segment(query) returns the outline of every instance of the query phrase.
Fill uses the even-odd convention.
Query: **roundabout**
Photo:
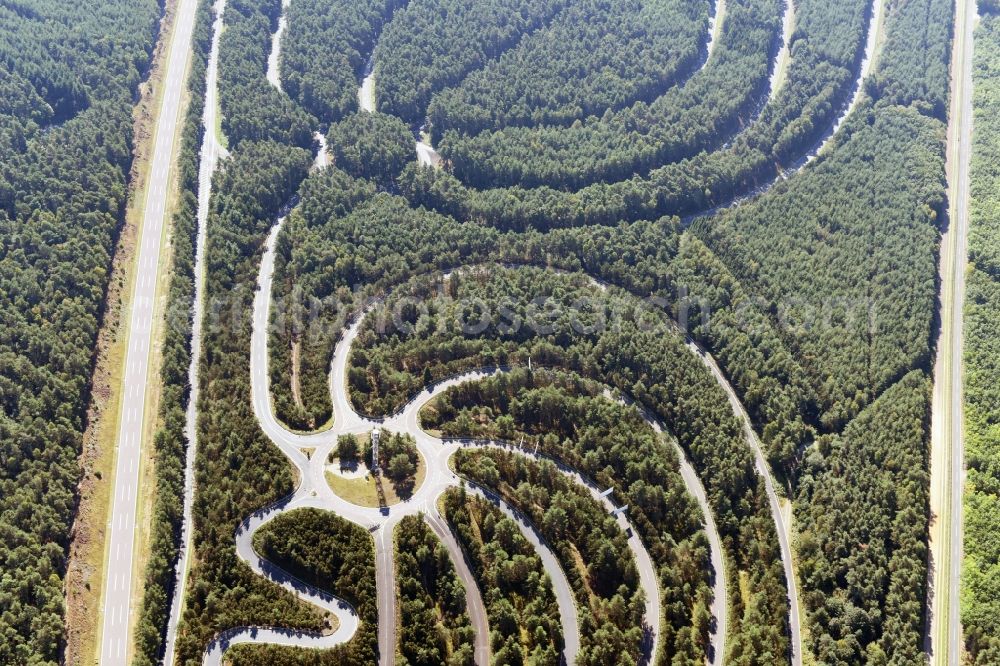
[[[250,367],[253,409],[257,421],[297,470],[298,486],[292,495],[246,519],[235,534],[238,556],[256,572],[334,617],[337,630],[324,636],[259,627],[233,628],[216,637],[205,652],[205,664],[220,664],[227,647],[242,643],[269,643],[315,649],[328,648],[349,641],[358,627],[358,613],[344,601],[301,582],[257,554],[253,547],[253,535],[277,515],[302,508],[316,508],[331,512],[368,530],[374,536],[379,623],[378,629],[380,664],[392,664],[395,652],[398,614],[395,584],[392,536],[395,527],[404,516],[422,515],[448,549],[465,588],[469,615],[474,620],[476,662],[484,666],[489,663],[489,631],[481,596],[463,555],[438,509],[440,497],[450,488],[464,486],[487,498],[515,522],[540,555],[556,595],[565,639],[563,655],[567,663],[573,663],[581,644],[574,593],[558,560],[539,532],[526,517],[490,491],[461,479],[452,468],[450,460],[459,449],[511,448],[502,443],[472,440],[446,441],[426,433],[420,425],[420,412],[426,405],[456,386],[504,374],[509,369],[496,367],[468,372],[427,386],[393,415],[372,419],[356,412],[346,392],[350,352],[367,317],[377,304],[369,305],[345,330],[334,351],[329,381],[335,416],[331,429],[311,434],[295,433],[281,424],[274,414],[268,384],[268,329],[277,238],[284,223],[284,217],[273,226],[263,253],[254,304]],[[331,473],[329,460],[336,458],[341,436],[369,438],[374,431],[409,435],[427,468],[422,480],[402,503],[366,502],[357,494],[345,499],[347,483],[366,482],[359,468],[348,474]],[[623,510],[619,513],[613,497],[573,470],[561,465],[560,470],[615,515],[636,564],[645,595],[643,663],[652,663],[660,648],[660,585],[650,555]],[[714,659],[720,660],[725,648],[727,592],[722,550],[703,488],[680,447],[674,443],[687,489],[698,500],[706,520],[715,575],[713,612],[716,620],[712,638]],[[662,424],[646,413],[647,424],[662,433]],[[329,480],[335,474],[341,494],[336,493]],[[517,454],[540,459],[534,452],[516,450]]]
[[[349,642],[358,627],[358,616],[348,603],[295,579],[253,551],[253,535],[277,515],[303,507],[325,510],[369,530],[374,540],[379,616],[378,629],[380,664],[392,664],[395,657],[397,607],[393,555],[393,529],[404,516],[422,515],[446,547],[467,591],[468,612],[474,624],[476,664],[490,663],[489,629],[481,596],[461,549],[438,509],[440,497],[450,488],[465,486],[486,497],[516,522],[541,556],[559,602],[560,618],[565,634],[564,658],[571,664],[581,648],[576,603],[567,576],[553,552],[528,519],[489,490],[464,481],[451,467],[452,456],[460,449],[504,449],[529,458],[535,455],[502,442],[470,440],[444,441],[420,428],[419,410],[452,388],[504,374],[511,368],[494,367],[463,373],[425,387],[394,414],[374,418],[357,412],[347,389],[348,366],[352,347],[373,305],[366,306],[344,331],[333,352],[329,378],[333,425],[321,431],[303,432],[286,427],[275,413],[270,387],[268,333],[277,246],[286,218],[279,218],[266,237],[254,299],[250,362],[250,390],[253,414],[267,438],[279,448],[294,468],[297,485],[294,494],[246,519],[235,535],[239,557],[254,571],[322,610],[330,618],[328,630],[319,635],[264,627],[232,628],[217,636],[205,653],[205,663],[220,663],[227,647],[242,643],[266,643],[320,649]],[[726,651],[731,589],[727,589],[727,559],[707,494],[686,450],[667,436],[675,450],[686,490],[696,501],[703,516],[712,569],[712,625],[707,663],[723,663]],[[756,471],[763,479],[780,542],[780,553],[790,599],[791,664],[801,664],[797,593],[789,540],[771,475],[750,420],[726,377],[704,349],[687,337],[687,346],[730,397],[734,414],[746,429],[746,440],[755,455]],[[576,471],[562,465],[559,469],[614,514],[623,533],[629,535],[628,547],[642,578],[641,587],[646,593],[643,623],[642,663],[653,663],[661,652],[661,589],[653,559],[626,515],[605,492]],[[419,461],[402,493],[386,486],[384,473],[374,474],[365,464],[343,464],[337,453],[340,437],[369,437],[373,430],[412,437]],[[781,83],[777,63],[787,59],[795,7],[785,2],[782,19],[781,44],[771,70],[769,95],[773,98]],[[718,38],[726,4],[717,2],[707,43],[709,56]],[[649,427],[665,434],[664,424],[625,394],[608,396],[639,408]],[[360,96],[363,111],[372,111],[374,80],[368,67]],[[416,142],[419,162],[438,164],[437,155],[426,143]],[[322,140],[314,168],[323,169],[329,160]],[[275,56],[269,64],[268,80],[280,89]],[[280,45],[281,30],[275,33],[272,54],[276,55]],[[859,80],[867,70],[872,47],[868,47]],[[855,107],[855,97],[834,126]]]

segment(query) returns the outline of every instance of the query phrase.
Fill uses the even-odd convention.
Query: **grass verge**
[[[328,471],[326,475],[327,482],[334,493],[343,499],[355,505],[372,508],[377,508],[381,506],[378,484],[371,473],[367,473],[362,477],[350,478]],[[381,482],[385,497],[385,505],[390,506],[408,500],[422,484],[426,475],[426,462],[421,454],[411,489],[402,488],[396,485],[385,476],[381,475]]]
[[[178,0],[167,0],[160,28],[161,39],[157,43],[148,77],[139,88],[139,100],[133,114],[135,143],[125,218],[118,240],[98,340],[90,403],[81,457],[82,479],[78,489],[79,505],[72,532],[65,588],[66,618],[66,645],[64,662],[74,664],[97,664],[102,618],[101,614],[107,544],[106,531],[112,490],[114,486],[115,455],[119,424],[123,368],[128,344],[128,297],[133,291],[136,274],[135,262],[141,229],[155,135],[176,15]]]
[[[158,272],[154,298],[156,303],[152,325],[149,365],[149,377],[153,378],[146,388],[145,410],[143,418],[142,441],[148,444],[148,454],[140,459],[140,490],[138,511],[136,518],[138,527],[135,556],[133,560],[132,581],[144,581],[151,550],[153,526],[153,510],[156,500],[156,448],[153,444],[156,433],[163,425],[161,402],[164,387],[162,380],[163,354],[168,325],[167,318],[174,252],[172,220],[174,220],[180,194],[180,176],[176,166],[184,123],[178,122],[173,140],[173,160],[167,186],[168,193],[164,214],[163,236],[161,240],[161,268]],[[132,627],[143,599],[144,590],[142,583],[132,586],[131,592]],[[180,118],[185,118],[190,97],[184,87],[178,112]],[[190,71],[190,62],[185,69],[185,81]]]

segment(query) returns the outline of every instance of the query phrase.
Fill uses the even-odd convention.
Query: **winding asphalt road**
[[[773,100],[784,83],[787,67],[790,57],[791,40],[795,24],[795,9],[794,0],[786,0],[782,24],[782,41],[781,46],[776,54],[771,67],[771,73],[769,81],[769,94],[768,101]]]
[[[929,531],[930,565],[928,592],[928,627],[926,649],[933,665],[961,666],[963,635],[960,613],[960,579],[963,551],[964,423],[963,360],[965,277],[968,259],[967,247],[971,149],[973,129],[973,42],[977,8],[974,0],[959,0],[956,7],[952,61],[952,92],[949,118],[946,171],[949,184],[949,224],[942,236],[940,267],[940,327],[934,371],[932,402],[930,506],[931,522]]]
[[[347,350],[357,331],[357,321],[338,346],[344,353],[335,353],[331,374],[331,388],[337,423],[333,430],[309,435],[287,431],[273,415],[267,382],[267,336],[257,332],[266,330],[271,288],[270,277],[273,267],[273,248],[283,221],[279,220],[272,231],[261,269],[259,291],[255,300],[254,337],[251,365],[254,409],[263,428],[299,469],[303,484],[292,500],[275,511],[307,505],[304,492],[313,498],[310,503],[327,494],[324,500],[337,502],[325,481],[324,465],[311,465],[300,447],[316,448],[312,460],[324,461],[336,442],[337,435],[346,432],[362,432],[375,426],[390,428],[394,421],[406,420],[408,413],[416,424],[417,402],[422,404],[452,384],[436,385],[423,401],[418,397],[401,415],[381,421],[373,421],[360,417],[351,408],[344,389],[346,374]],[[378,587],[380,617],[394,617],[394,581],[392,573],[391,529],[402,516],[398,512],[380,524],[381,516],[372,514],[370,510],[350,505],[331,509],[343,516],[367,527],[376,526],[376,553],[381,573]],[[332,603],[317,591],[304,589],[301,585],[289,583],[297,594],[323,608],[338,618],[337,638],[293,636],[279,630],[256,628],[238,628],[225,633],[226,644],[249,640],[269,642],[268,637],[291,642],[285,644],[303,644],[312,640],[323,640],[325,644],[349,639],[348,630],[358,622],[349,607],[341,603]],[[686,461],[681,454],[683,477],[702,506],[712,548],[713,564],[717,572],[717,589],[714,611],[718,628],[712,645],[724,645],[727,625],[724,564],[717,532],[701,488],[692,468],[687,464],[689,474],[683,474]],[[754,447],[759,470],[765,478],[782,545],[782,553],[787,575],[792,582],[795,578],[789,575],[790,551],[773,488],[759,444],[735,393],[710,356],[689,342],[723,386],[748,429],[748,440]],[[791,620],[794,651],[793,664],[802,663],[795,586],[793,582],[789,587],[793,602]],[[277,54],[280,46],[281,22],[269,63],[269,80],[280,89],[277,73]],[[380,646],[395,646],[395,622],[380,622]],[[724,11],[724,0],[718,0],[707,45],[710,54]],[[249,524],[237,537],[245,542],[239,551],[253,567],[253,556],[246,546],[257,526]],[[789,43],[788,32],[792,24],[793,4],[786,5],[782,51],[787,51]],[[437,469],[440,483],[446,475],[452,477],[435,489],[441,490],[454,484],[455,478],[442,469]],[[372,78],[368,76],[363,85],[366,95],[359,91],[359,100],[371,99]],[[394,649],[383,649],[382,664],[391,663]],[[452,381],[469,381],[482,377],[474,373]],[[777,65],[772,75],[772,95],[777,85]],[[721,662],[723,650],[715,649],[714,662]],[[475,614],[476,599],[470,600],[470,616]],[[321,149],[318,164],[325,163],[326,151]],[[477,645],[477,661],[487,654]],[[434,525],[433,512],[427,511],[429,524]],[[273,567],[265,571],[260,563],[264,575],[274,575]],[[856,103],[856,97],[845,111],[845,116]],[[863,64],[860,80],[868,71]],[[484,634],[479,626],[476,641]],[[221,641],[214,646],[221,655]],[[779,52],[775,62],[786,56]],[[460,555],[453,552],[453,559],[460,560]],[[550,573],[554,582],[561,577]],[[431,487],[426,481],[422,489]],[[438,453],[440,457],[441,446],[438,442]],[[306,482],[311,473],[312,481]]]
[[[307,496],[296,496],[293,500],[280,503],[264,511],[259,511],[244,521],[235,534],[238,556],[257,574],[268,579],[294,594],[308,598],[309,602],[325,611],[329,616],[336,619],[336,625],[331,632],[319,635],[273,627],[238,628],[224,632],[213,639],[203,658],[204,666],[221,666],[223,655],[230,646],[243,643],[264,643],[312,649],[332,648],[349,640],[355,633],[359,625],[358,617],[353,608],[345,601],[305,583],[259,556],[253,547],[252,536],[258,530],[283,512],[304,508],[325,508],[322,502]]]
[[[424,519],[447,549],[455,566],[457,575],[465,590],[470,621],[476,636],[489,636],[488,619],[481,592],[470,565],[454,534],[441,515],[436,504],[424,506]],[[477,664],[489,664],[489,644],[477,640],[476,645],[475,660]]]
[[[854,88],[849,101],[829,130],[817,143],[815,148],[808,153],[806,163],[812,162],[829,146],[845,121],[856,108],[865,95],[864,83],[872,71],[877,55],[877,46],[884,13],[886,0],[874,0],[867,29],[865,47]]]
[[[754,454],[756,470],[764,481],[770,508],[778,536],[783,569],[789,596],[789,625],[791,652],[791,662],[793,666],[802,666],[802,651],[800,611],[791,540],[790,525],[786,525],[785,519],[769,466],[751,420],[736,392],[710,353],[689,337],[685,344],[702,359],[703,363],[726,393],[733,411],[742,423],[747,440]]]
[[[130,611],[139,490],[139,462],[143,454],[143,435],[154,316],[156,312],[155,295],[160,269],[164,223],[170,178],[175,161],[175,141],[191,48],[197,4],[196,0],[179,0],[162,89],[139,241],[134,288],[129,306],[128,342],[122,384],[118,434],[116,446],[116,465],[108,530],[109,537],[104,566],[105,579],[103,596],[100,660],[101,665],[125,664],[129,661],[131,615]]]
[[[274,226],[265,245],[254,303],[251,361],[251,393],[255,414],[263,429],[297,468],[302,482],[291,501],[278,509],[282,511],[307,500],[375,532],[380,618],[394,618],[379,623],[381,662],[390,664],[396,642],[396,612],[391,540],[392,529],[401,517],[422,511],[433,518],[437,512],[434,503],[441,493],[459,482],[448,466],[448,460],[458,445],[448,445],[420,430],[418,418],[419,410],[437,395],[460,383],[480,379],[500,371],[474,372],[435,385],[424,390],[395,415],[378,420],[364,418],[355,412],[347,397],[346,380],[349,352],[362,323],[361,316],[349,326],[335,348],[331,366],[330,385],[335,417],[333,429],[310,434],[289,431],[275,417],[270,399],[268,365],[268,328],[276,242],[283,224],[283,218]],[[375,427],[413,434],[428,467],[427,478],[408,503],[389,508],[387,516],[377,509],[355,506],[335,496],[326,481],[326,462],[341,434],[365,432]],[[636,537],[630,543],[648,596],[647,622],[651,643],[650,657],[658,648],[660,605],[658,583],[651,560]],[[715,529],[704,492],[688,464],[683,475],[690,489],[705,511],[717,581],[716,602],[719,609],[727,608],[721,542]],[[715,658],[720,661],[727,623],[724,610],[717,617],[717,631],[713,642]],[[567,586],[559,587],[566,577],[552,567],[547,568],[558,598],[572,599],[572,592]],[[477,622],[477,655],[488,655],[488,632],[482,630],[486,624]],[[243,628],[227,632],[227,640],[249,640],[259,629]],[[568,651],[578,647],[580,640],[573,638],[572,623],[564,621]],[[254,530],[252,525],[236,536],[246,542],[240,551],[246,553]],[[478,615],[476,594],[470,596],[470,617]],[[352,621],[349,610],[339,609],[341,622]],[[463,556],[445,539],[457,563]],[[298,594],[307,601],[313,601],[309,591],[298,590]],[[309,457],[302,452],[306,448],[313,450]]]
[[[495,494],[471,482],[467,486],[467,491],[480,496],[490,502],[517,525],[519,529],[539,557],[546,575],[550,578],[560,617],[560,624],[564,636],[563,662],[570,665],[574,664],[580,648],[580,632],[575,601],[569,582],[556,556],[549,546],[541,537],[534,525],[522,514],[514,509]]]
[[[282,12],[279,18],[277,29],[272,36],[272,44],[267,63],[266,79],[273,86],[279,90],[282,90],[280,78],[280,59],[281,41],[284,33],[287,28],[287,18],[285,13],[292,0],[282,0],[281,4]]]

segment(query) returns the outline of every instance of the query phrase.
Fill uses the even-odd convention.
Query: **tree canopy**
[[[702,40],[707,28],[706,3],[671,0],[631,0],[613,4],[593,0],[571,3],[544,28],[523,37],[518,45],[467,76],[462,82],[435,95],[427,112],[436,140],[448,129],[471,135],[512,125],[565,124],[612,109],[616,110],[638,100],[649,101],[674,84],[698,62]]]
[[[799,0],[785,84],[765,101],[764,89],[745,88],[711,111],[737,123],[695,139],[690,152],[599,182],[465,182],[457,158],[443,170],[413,164],[370,172],[332,167],[307,176],[303,122],[313,122],[302,109],[263,125],[232,97],[234,155],[220,174],[210,220],[210,295],[248,311],[264,233],[293,192],[300,197],[277,242],[270,377],[279,418],[297,429],[318,428],[331,418],[328,364],[347,318],[373,295],[387,298],[377,315],[364,323],[348,368],[350,397],[362,412],[381,415],[397,407],[427,382],[483,364],[549,364],[628,394],[663,421],[702,477],[732,567],[729,661],[741,665],[783,663],[788,658],[787,596],[776,532],[740,421],[723,391],[674,327],[657,328],[669,315],[709,350],[741,397],[786,494],[794,501],[803,537],[797,545],[809,650],[818,661],[910,663],[918,651],[926,565],[927,371],[943,182],[944,55],[951,5],[944,0],[890,3],[885,42],[864,99],[821,158],[752,201],[692,223],[669,216],[701,211],[770,184],[829,129],[851,94],[871,5],[864,1]],[[598,425],[629,422],[577,386],[507,388],[488,382],[449,396],[436,423],[452,432],[535,437],[546,449],[622,487],[639,509],[636,520],[661,563],[667,621],[678,660],[697,661],[704,641],[705,555],[672,466],[637,426],[629,442]],[[207,339],[196,516],[200,549],[181,653],[193,658],[215,630],[249,622],[281,622],[292,627],[315,628],[315,618],[251,575],[233,558],[232,525],[262,503],[289,491],[290,468],[253,423],[249,405],[249,325],[244,319]],[[428,107],[467,112],[463,93],[537,49],[542,34],[577,35],[586,43],[601,23],[571,31],[574,12],[564,3],[472,3],[428,0],[399,9],[374,49],[379,110],[400,116],[349,118],[347,121],[394,128],[402,156],[404,124],[423,122]],[[602,568],[609,552],[570,532],[569,515],[589,521],[591,509],[544,466],[483,451],[466,455],[468,470],[586,555],[584,566]],[[731,3],[730,23],[761,45],[742,53],[727,31],[707,67],[684,83],[680,71],[692,63],[667,63],[678,84],[662,96],[692,89],[736,63],[760,63],[747,69],[753,86],[766,82],[781,3],[759,0]],[[494,649],[545,660],[560,640],[523,598],[539,586],[486,600],[491,613],[510,621]],[[573,110],[571,101],[531,103],[548,120],[476,117],[469,142],[496,133],[567,137],[569,143],[606,119]],[[600,641],[590,638],[587,658],[602,664],[633,653],[634,588],[598,590]],[[277,18],[276,2],[254,4],[245,30],[224,45],[245,55],[234,82],[263,79],[264,36]],[[469,553],[494,548],[485,510],[455,500],[451,513]],[[634,87],[606,121],[655,105]],[[525,325],[545,312],[534,299],[562,307],[548,332]],[[590,304],[578,331],[567,313],[579,298]],[[481,577],[517,556],[483,555]],[[978,620],[976,643],[989,660],[988,620]],[[340,148],[362,149],[368,137],[345,133]],[[558,416],[594,421],[594,429],[570,429]],[[397,308],[406,330],[378,327]],[[379,139],[369,153],[377,162],[394,149]],[[497,99],[530,80],[503,79]],[[482,308],[491,307],[485,330],[453,323],[481,321]],[[692,5],[691,26],[703,26],[703,6]],[[576,50],[552,59],[552,71],[565,67]],[[989,243],[979,244],[977,263],[988,266]],[[511,641],[513,631],[532,626],[531,639]],[[469,168],[494,169],[478,154]],[[420,645],[435,643],[433,632],[419,634]]]
[[[287,6],[288,29],[282,39],[280,58],[281,85],[302,107],[324,123],[335,122],[357,110],[359,81],[383,24],[400,4],[399,0],[297,0]]]
[[[397,586],[400,598],[399,662],[407,666],[474,666],[474,634],[466,609],[465,591],[458,577],[448,551],[420,516],[405,516],[396,529],[395,544],[397,561],[396,570]]]
[[[81,472],[77,457],[81,454],[99,324],[125,208],[127,177],[132,167],[134,143],[132,109],[140,81],[147,74],[158,29],[159,5],[153,0],[84,0],[68,3],[57,0],[21,0],[0,5],[0,322],[0,554],[0,662],[15,664],[59,664],[65,642],[63,582]]]
[[[389,186],[413,158],[414,139],[408,127],[396,117],[380,113],[358,112],[331,126],[327,138],[334,165],[355,178],[367,179]]]
[[[1000,353],[1000,226],[997,165],[1000,161],[1000,127],[996,118],[1000,109],[1000,22],[996,13],[1000,8],[989,4],[975,35],[975,57],[973,97],[975,118],[970,186],[971,190],[969,242],[970,269],[967,274],[967,293],[965,307],[965,410],[967,479],[965,488],[962,581],[963,588],[961,617],[966,643],[974,664],[984,666],[1000,661],[1000,542],[996,539],[1000,531],[1000,427],[1000,368],[997,363]]]
[[[377,109],[401,117],[405,122],[419,124],[424,117],[432,94],[445,87],[457,84],[470,72],[515,46],[523,36],[543,26],[568,4],[567,0],[479,0],[473,3],[456,0],[423,0],[409,4],[397,13],[384,30],[375,51]]]

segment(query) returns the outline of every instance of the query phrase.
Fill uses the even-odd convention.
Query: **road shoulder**
[[[107,541],[106,529],[114,481],[116,440],[118,435],[124,362],[128,343],[129,297],[133,293],[136,274],[136,261],[157,122],[163,91],[162,82],[167,68],[178,0],[167,0],[156,45],[147,79],[140,85],[138,102],[133,112],[134,145],[125,215],[118,237],[98,337],[82,451],[79,461],[81,469],[77,513],[72,530],[65,586],[66,621],[66,644],[63,663],[75,664],[96,663],[100,637]]]
[[[957,581],[961,557],[962,395],[962,315],[964,296],[964,276],[967,260],[966,246],[968,205],[969,138],[971,134],[971,73],[971,28],[976,19],[974,0],[957,3],[951,69],[951,103],[949,118],[946,170],[949,196],[949,224],[941,239],[940,262],[940,326],[934,370],[930,462],[930,522],[928,538],[928,629],[925,649],[935,665],[957,664],[961,641],[958,626],[958,598]]]

